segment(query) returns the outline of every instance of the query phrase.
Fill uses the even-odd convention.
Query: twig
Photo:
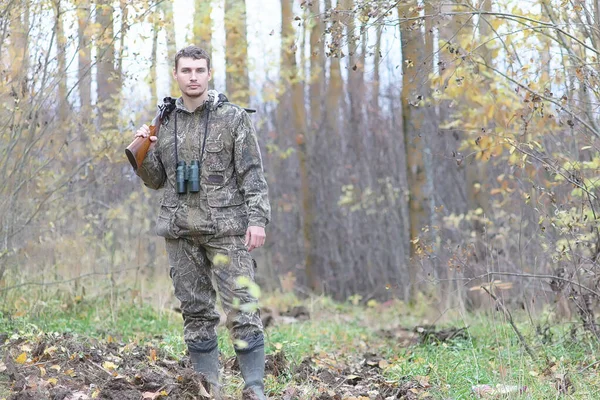
[[[0,293],[14,289],[27,286],[48,286],[68,283],[74,281],[78,280],[85,277],[94,276],[104,276],[114,274],[120,274],[129,271],[138,269],[138,267],[134,267],[130,268],[125,268],[120,270],[108,272],[94,272],[83,274],[73,278],[64,280],[48,282],[26,282],[12,286],[3,288],[0,288]]]
[[[579,370],[579,374],[583,373],[584,372],[588,369],[598,364],[600,364],[600,361],[596,361]]]
[[[488,272],[472,278],[457,278],[453,280],[467,281],[467,284],[475,280],[492,278],[494,276],[511,276],[524,277],[538,279],[553,279],[565,282],[575,286],[588,292],[600,298],[600,292],[599,292],[577,282],[570,279],[553,275],[537,274],[510,272],[495,271],[493,272]]]
[[[501,309],[505,316],[508,320],[513,329],[526,351],[534,361],[537,361],[537,358],[525,340],[525,339],[516,326],[514,322],[511,314],[509,311],[499,299],[484,286],[481,286],[482,289],[489,294],[492,299],[496,302]]]

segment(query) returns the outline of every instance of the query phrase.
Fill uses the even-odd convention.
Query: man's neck
[[[204,103],[208,96],[208,91],[205,91],[202,96],[195,98],[191,98],[187,96],[184,94],[182,94],[183,102],[186,108],[187,109],[192,112],[194,111]]]

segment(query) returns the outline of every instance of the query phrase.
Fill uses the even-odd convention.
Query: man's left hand
[[[245,240],[245,245],[249,252],[264,245],[266,237],[265,228],[258,226],[249,226],[246,233]]]

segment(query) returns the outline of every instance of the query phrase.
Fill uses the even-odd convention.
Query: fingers
[[[250,239],[251,235],[250,228],[248,228],[246,232],[244,245],[247,249],[250,243]]]
[[[150,135],[150,131],[149,127],[145,124],[144,123],[136,132],[135,137],[149,137]]]
[[[246,233],[246,246],[249,252],[264,245],[266,238],[266,236],[264,232],[264,228],[253,227],[249,227]]]
[[[251,232],[250,237],[249,246],[247,246],[249,252],[253,250],[257,247],[257,238],[256,234],[253,233],[255,232]]]

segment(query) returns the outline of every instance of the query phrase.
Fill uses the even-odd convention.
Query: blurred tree
[[[116,127],[116,114],[117,108],[115,104],[119,89],[118,84],[119,80],[115,66],[115,51],[114,10],[111,0],[97,0],[96,7],[96,22],[99,26],[100,32],[97,43],[97,84],[98,106],[98,117],[99,126],[103,128],[112,128]]]
[[[247,107],[250,103],[250,93],[248,69],[248,49],[247,32],[246,9],[245,0],[225,0],[225,24],[226,46],[225,55],[226,77],[226,93],[231,102]]]
[[[430,72],[431,55],[426,53],[427,49],[424,37],[421,32],[422,21],[413,18],[419,15],[419,8],[416,0],[412,0],[404,3],[399,3],[397,12],[402,21],[400,25],[402,60],[402,123],[406,154],[406,169],[408,178],[409,198],[410,239],[412,244],[410,253],[411,261],[409,268],[410,283],[409,288],[409,296],[412,301],[418,292],[418,272],[419,264],[416,259],[423,250],[419,241],[423,228],[428,225],[429,221],[426,193],[427,178],[424,160],[424,136],[432,133],[425,130],[424,124],[430,117],[424,104],[427,92],[426,86],[420,84],[424,73]]]
[[[82,0],[77,2],[78,49],[78,85],[79,99],[82,115],[90,115],[91,111],[91,89],[92,77],[91,71],[92,67],[91,60],[90,31],[91,22],[90,4],[90,0]]]
[[[212,60],[212,29],[213,29],[211,16],[212,10],[212,0],[195,0],[195,4],[193,28],[193,40],[194,44],[206,50]]]

